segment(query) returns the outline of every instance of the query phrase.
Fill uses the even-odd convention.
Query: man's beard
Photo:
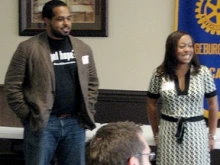
[[[64,38],[69,35],[69,31],[68,33],[62,33],[56,30],[51,26],[51,34],[57,38]]]

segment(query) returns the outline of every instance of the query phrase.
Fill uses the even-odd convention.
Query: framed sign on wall
[[[72,18],[72,29],[70,34],[74,36],[91,37],[108,37],[108,22],[107,18],[108,14],[108,0],[61,0],[67,4],[70,10]],[[32,36],[37,34],[45,30],[45,26],[41,17],[42,8],[46,2],[51,0],[19,0],[19,36]]]

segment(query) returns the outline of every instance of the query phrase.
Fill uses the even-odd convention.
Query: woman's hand
[[[154,136],[155,145],[157,146],[158,142],[158,135]]]

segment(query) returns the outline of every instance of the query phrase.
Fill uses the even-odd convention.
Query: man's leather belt
[[[73,115],[71,114],[57,114],[58,119],[59,118],[63,118],[68,117]]]
[[[195,122],[199,121],[204,120],[204,117],[202,115],[200,116],[191,117],[187,118],[176,118],[172,117],[162,114],[161,117],[162,119],[172,122],[177,122],[178,124],[177,123],[177,128],[176,135],[175,135],[177,139],[177,143],[180,144],[182,143],[183,139],[184,132],[185,126],[185,122]]]

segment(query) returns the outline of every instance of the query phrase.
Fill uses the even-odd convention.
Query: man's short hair
[[[51,20],[54,15],[55,17],[54,11],[53,13],[53,9],[56,7],[65,6],[67,7],[67,4],[62,1],[58,0],[52,0],[46,3],[45,4],[42,10],[42,19],[46,18],[45,17]]]
[[[116,122],[114,123],[110,123],[101,127],[96,133],[92,139],[86,144],[86,157],[87,165],[123,165],[127,164],[130,158],[134,155],[138,153],[142,153],[145,148],[145,146],[141,140],[140,139],[138,134],[143,132],[142,131],[142,130],[139,125],[138,125],[133,122]]]

